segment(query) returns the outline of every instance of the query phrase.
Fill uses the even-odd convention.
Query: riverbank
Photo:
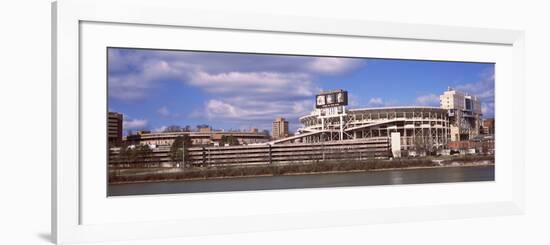
[[[109,173],[109,184],[115,185],[120,184],[162,182],[197,181],[197,180],[247,178],[254,177],[307,175],[324,174],[336,174],[379,171],[402,170],[456,167],[470,167],[494,165],[494,156],[462,156],[460,157],[436,157],[383,160],[344,161],[334,162],[327,161],[323,162],[299,163],[280,165],[265,165],[222,167],[209,167],[188,169],[174,168],[161,170],[155,169],[144,169],[140,172],[134,169],[130,169],[131,174],[125,175],[118,171]]]
[[[458,166],[450,166],[430,168],[419,168],[397,169],[370,171],[360,171],[340,173],[287,175],[264,177],[249,176],[242,178],[234,178],[178,181],[150,182],[118,184],[108,185],[108,197],[120,196],[137,195],[176,194],[245,191],[279,190],[290,189],[347,187],[415,184],[473,182],[494,181],[495,165],[490,165]]]

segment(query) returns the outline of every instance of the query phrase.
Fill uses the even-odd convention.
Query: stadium
[[[336,118],[332,117],[324,118],[315,114],[301,117],[300,122],[305,126],[300,129],[301,135],[307,135],[302,141],[309,142],[355,139],[382,137],[390,137],[392,132],[398,132],[401,137],[401,147],[404,150],[414,147],[415,141],[421,141],[425,144],[431,146],[435,149],[440,149],[447,145],[449,134],[449,128],[447,112],[445,109],[430,107],[388,107],[384,108],[365,108],[348,110],[343,113],[341,118]]]
[[[312,143],[345,140],[354,140],[384,137],[389,138],[394,133],[399,133],[401,150],[409,150],[422,148],[428,150],[439,150],[445,148],[450,140],[450,128],[448,110],[437,107],[415,106],[347,109],[344,104],[347,104],[347,92],[342,90],[321,93],[321,96],[327,96],[324,100],[318,100],[322,105],[317,104],[317,108],[308,115],[300,117],[299,121],[303,125],[298,131],[298,135],[270,142],[274,144],[281,144],[297,142]],[[332,101],[338,102],[340,97],[342,105],[326,104]]]

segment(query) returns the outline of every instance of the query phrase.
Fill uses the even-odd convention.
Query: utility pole
[[[184,172],[185,166],[186,162],[185,164],[185,141],[182,145],[182,172]]]

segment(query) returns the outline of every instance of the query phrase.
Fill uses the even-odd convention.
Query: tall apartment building
[[[450,88],[440,96],[440,100],[441,108],[448,110],[450,126],[450,131],[451,141],[467,140],[480,134],[481,120],[482,113],[481,110],[481,102],[478,97],[466,94],[466,93]]]
[[[120,145],[122,141],[123,123],[123,116],[121,113],[113,112],[108,112],[107,128],[108,140],[109,145],[114,146],[118,146]]]
[[[272,135],[274,139],[278,139],[287,137],[289,136],[289,132],[288,121],[281,117],[279,117],[273,122],[272,129]]]

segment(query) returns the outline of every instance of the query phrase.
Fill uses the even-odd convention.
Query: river
[[[433,183],[464,182],[483,181],[494,181],[494,165],[487,166],[459,167],[432,168],[391,170],[348,173],[277,176],[255,177],[223,179],[195,180],[191,180],[172,182],[139,183],[127,184],[119,184],[109,185],[108,192],[108,196],[142,195],[159,194],[190,193],[236,191],[285,189],[306,188],[335,187],[364,186]]]

